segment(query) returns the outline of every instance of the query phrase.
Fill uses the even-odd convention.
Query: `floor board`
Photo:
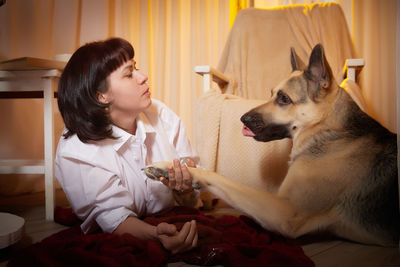
[[[386,248],[374,246],[361,245],[349,242],[342,242],[341,244],[316,254],[311,257],[316,266],[333,267],[339,266],[344,267],[362,266],[367,267],[376,267],[380,266],[385,267],[399,267],[400,263],[399,252],[397,248]]]

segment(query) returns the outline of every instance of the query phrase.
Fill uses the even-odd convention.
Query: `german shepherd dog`
[[[265,228],[291,238],[297,238],[308,233],[323,231],[347,239],[362,243],[396,247],[399,241],[400,223],[397,172],[397,136],[387,130],[361,110],[344,89],[340,88],[335,81],[321,45],[316,45],[312,51],[307,68],[299,61],[295,51],[291,49],[291,62],[293,70],[289,77],[271,91],[271,100],[245,113],[241,118],[244,125],[243,134],[262,142],[266,142],[287,138],[293,138],[293,145],[290,157],[290,165],[286,176],[275,194],[262,191],[240,184],[214,172],[193,168],[188,168],[194,180],[203,187],[235,208],[249,215]],[[150,176],[164,176],[170,163],[160,162],[146,167],[144,172]]]

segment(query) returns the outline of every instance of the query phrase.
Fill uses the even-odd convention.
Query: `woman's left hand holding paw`
[[[193,191],[192,182],[192,177],[187,167],[195,167],[195,163],[191,159],[187,159],[184,165],[180,163],[179,159],[173,159],[173,165],[168,168],[168,179],[161,177],[160,181],[165,185],[176,191],[178,193],[184,193]]]

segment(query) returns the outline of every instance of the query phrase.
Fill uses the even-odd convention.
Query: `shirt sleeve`
[[[66,157],[57,157],[56,162],[56,175],[76,215],[84,221],[81,227],[84,233],[88,233],[99,226],[105,232],[112,233],[118,226],[122,222],[129,216],[136,216],[134,209],[134,202],[132,196],[128,191],[124,183],[118,176],[103,168],[98,167],[83,161]]]

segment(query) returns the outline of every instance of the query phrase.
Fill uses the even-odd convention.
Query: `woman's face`
[[[99,101],[103,103],[110,103],[109,110],[112,122],[114,118],[118,118],[121,116],[126,116],[135,117],[151,105],[151,101],[149,89],[147,83],[148,77],[139,71],[135,66],[136,62],[133,60],[128,61],[109,75],[107,79],[108,89],[106,93],[99,93]]]

